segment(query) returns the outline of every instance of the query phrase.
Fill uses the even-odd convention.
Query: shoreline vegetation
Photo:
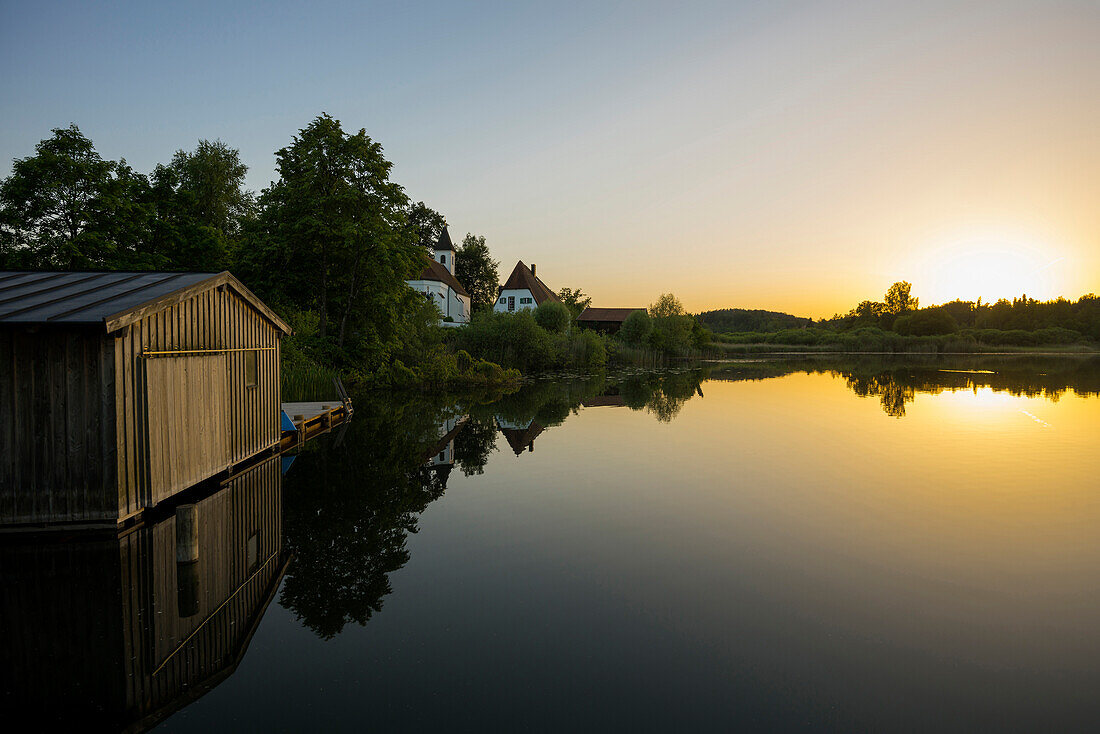
[[[468,233],[457,252],[457,271],[472,296],[473,320],[465,328],[442,327],[438,309],[405,283],[421,272],[447,221],[442,214],[408,196],[402,186],[390,179],[392,164],[365,130],[346,132],[339,121],[322,112],[275,153],[277,179],[257,194],[243,186],[247,168],[234,148],[221,141],[200,140],[192,151],[180,150],[148,174],[135,170],[124,160],[104,160],[76,125],[52,130],[29,157],[14,160],[11,175],[0,182],[0,270],[217,272],[229,269],[294,329],[283,343],[282,383],[287,399],[321,398],[332,393],[332,378],[339,376],[353,389],[445,390],[456,387],[516,386],[527,375],[556,370],[601,370],[610,365],[663,366],[673,359],[701,356],[710,336],[672,295],[661,296],[648,313],[637,314],[615,338],[576,327],[576,317],[591,301],[578,289],[562,288],[559,303],[545,303],[533,312],[494,314],[499,276],[483,237]]]
[[[776,312],[727,309],[690,315],[673,294],[664,294],[646,309],[631,314],[614,335],[579,328],[576,317],[592,302],[579,288],[561,288],[559,302],[546,302],[530,312],[494,313],[499,274],[484,237],[468,233],[457,251],[457,271],[473,298],[471,323],[459,328],[441,326],[439,309],[405,283],[421,272],[447,221],[442,214],[413,199],[390,176],[392,164],[365,130],[347,133],[339,121],[322,112],[275,154],[277,179],[259,193],[246,190],[240,152],[221,141],[200,140],[193,151],[180,150],[148,175],[134,170],[123,160],[104,160],[76,125],[52,130],[29,157],[14,160],[12,174],[0,182],[0,270],[231,271],[293,327],[283,344],[282,383],[287,399],[319,399],[332,393],[332,378],[339,376],[353,389],[444,391],[458,387],[514,389],[528,376],[564,371],[593,373],[616,367],[662,368],[673,363],[773,352],[822,351],[934,354],[1046,350],[1085,352],[1100,350],[1100,296],[1042,302],[1027,297],[990,303],[957,301],[921,310],[906,281],[893,284],[881,301],[863,301],[847,314],[817,321]]]
[[[907,354],[1025,353],[1039,351],[1073,353],[1094,353],[1100,351],[1100,297],[1090,293],[1073,302],[1063,298],[1041,302],[1023,295],[1010,301],[1004,298],[992,304],[957,300],[921,309],[917,299],[910,297],[911,285],[903,280],[891,286],[882,302],[863,301],[846,314],[818,321],[778,312],[729,309],[705,312],[697,316],[702,324],[714,332],[714,344],[725,354],[759,354],[769,352],[865,352]]]

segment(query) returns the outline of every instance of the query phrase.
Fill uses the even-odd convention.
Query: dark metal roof
[[[194,288],[196,292],[224,283],[229,284],[281,329],[289,334],[289,327],[229,273],[159,272],[54,272],[44,271],[22,272],[0,271],[0,324],[98,326],[111,330],[135,319],[143,313],[137,311],[140,307],[149,306],[144,312],[152,312],[171,305],[169,296]]]

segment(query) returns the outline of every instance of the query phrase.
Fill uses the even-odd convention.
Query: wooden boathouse
[[[120,523],[199,482],[278,446],[282,433],[280,422],[280,337],[290,333],[289,326],[230,273],[104,272],[0,272],[0,524],[73,522],[102,524]]]
[[[122,531],[9,535],[0,542],[0,621],[0,707],[14,719],[32,722],[37,731],[147,731],[170,714],[202,696],[234,672],[279,585],[288,563],[282,532],[282,459],[271,457],[217,485],[214,492],[159,519]]]

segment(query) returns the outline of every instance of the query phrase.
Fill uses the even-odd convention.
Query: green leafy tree
[[[664,318],[676,316],[681,316],[685,314],[682,304],[673,294],[667,293],[660,296],[655,303],[650,305],[649,310],[650,315],[655,318]]]
[[[558,294],[561,300],[569,310],[574,321],[591,303],[592,298],[586,295],[579,289],[572,289],[567,287],[563,287]]]
[[[456,253],[455,266],[455,276],[471,296],[471,306],[473,310],[480,310],[493,305],[497,296],[499,280],[498,268],[499,262],[492,259],[484,237],[467,233]]]
[[[895,316],[901,315],[917,309],[919,304],[918,299],[910,297],[911,285],[908,281],[899,281],[890,286],[884,297],[884,313]]]
[[[924,336],[948,334],[957,332],[959,327],[955,319],[946,311],[939,308],[918,311],[899,317],[894,324],[894,330],[900,335]]]
[[[243,186],[248,167],[240,161],[239,150],[231,148],[222,141],[200,140],[193,152],[178,150],[173,157],[170,166],[178,177],[178,193],[184,197],[193,217],[200,225],[211,228],[227,238],[237,235],[244,219],[254,214],[255,196]]]
[[[262,212],[243,260],[264,291],[274,293],[279,302],[318,312],[318,336],[366,370],[378,369],[401,343],[407,314],[413,312],[412,298],[420,298],[403,282],[424,266],[424,252],[410,235],[406,215],[408,203],[402,188],[388,178],[392,164],[384,158],[381,145],[367,136],[365,129],[349,135],[333,117],[323,113],[297,134],[291,145],[276,152],[279,179],[261,195]]]
[[[89,139],[74,125],[52,130],[52,136],[37,144],[35,156],[14,160],[12,174],[0,184],[0,260],[4,266],[53,269],[72,269],[109,267],[113,260],[115,247],[108,237],[94,229],[96,222],[110,217],[109,202],[104,195],[111,182],[115,164],[102,159]]]
[[[624,321],[618,333],[618,337],[624,342],[633,346],[640,346],[645,343],[653,329],[652,320],[645,311],[639,310],[628,315]]]
[[[170,164],[157,166],[152,175],[152,201],[156,210],[151,249],[165,268],[214,272],[230,267],[240,248],[245,225],[255,213],[256,200],[254,195],[243,186],[247,168],[240,160],[238,151],[219,141],[200,140],[194,152],[177,151]]]
[[[567,307],[560,303],[548,300],[537,307],[534,314],[536,323],[541,327],[553,333],[564,333],[568,328],[571,321],[571,314]]]
[[[447,223],[443,215],[427,206],[424,202],[420,201],[409,205],[406,214],[408,227],[415,242],[425,249],[430,249],[435,245]]]

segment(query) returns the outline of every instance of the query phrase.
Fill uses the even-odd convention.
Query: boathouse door
[[[149,495],[146,506],[154,504],[227,468],[231,462],[228,433],[229,411],[226,358],[225,354],[207,354],[152,357],[145,359],[147,415]]]

